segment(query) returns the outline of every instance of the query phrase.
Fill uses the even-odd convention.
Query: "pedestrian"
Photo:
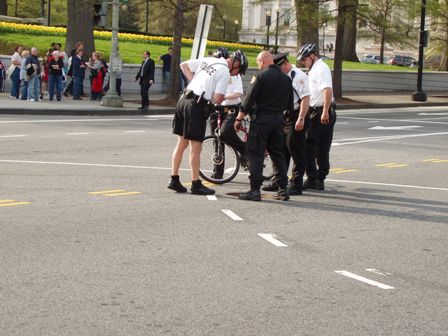
[[[235,122],[235,130],[242,129],[242,121],[246,114],[250,114],[251,120],[247,145],[249,164],[250,191],[238,195],[241,200],[261,201],[260,189],[263,181],[263,168],[266,149],[269,153],[272,161],[277,168],[276,184],[280,187],[274,198],[285,201],[289,199],[287,186],[288,182],[286,164],[284,154],[284,119],[283,114],[285,110],[293,114],[293,91],[291,79],[281,71],[280,67],[273,62],[273,55],[267,51],[263,51],[257,57],[257,64],[260,71],[257,75],[253,77],[241,105],[240,111]]]
[[[52,56],[51,60],[49,64],[49,100],[53,102],[54,93],[56,88],[56,95],[57,101],[61,101],[62,85],[62,79],[64,64],[63,59],[58,51],[56,50],[52,52]]]
[[[329,51],[331,54],[334,48],[334,46],[332,42],[330,42]]]
[[[98,52],[93,52],[92,57],[88,65],[89,70],[90,68],[91,86],[91,95],[90,100],[101,100],[102,96],[103,89],[104,69],[104,64],[101,59],[101,54]]]
[[[219,105],[223,102],[230,77],[246,71],[247,67],[247,57],[241,52],[230,57],[226,60],[222,58],[207,57],[199,59],[192,59],[181,63],[180,67],[189,82],[188,86],[179,100],[177,105],[173,123],[173,133],[178,136],[178,140],[172,156],[172,175],[168,188],[178,192],[186,192],[187,190],[181,183],[179,177],[179,170],[185,149],[190,145],[190,156],[189,160],[192,180],[191,193],[202,195],[213,195],[215,191],[204,186],[199,178],[200,156],[202,149],[202,144],[206,131],[206,122],[215,104]]]
[[[65,89],[64,92],[64,96],[68,97],[70,95],[68,94],[73,94],[74,79],[73,72],[73,66],[72,62],[73,60],[77,55],[77,51],[83,49],[84,49],[84,42],[77,42],[74,49],[72,49],[70,53],[70,57],[68,58],[67,67],[67,76],[71,79],[69,83],[67,84]],[[83,89],[81,86],[81,96],[83,92]]]
[[[299,49],[297,60],[302,62],[309,69],[308,73],[310,90],[310,109],[306,119],[307,127],[306,135],[307,157],[307,167],[306,169],[307,179],[304,183],[303,189],[308,189],[325,190],[324,181],[329,173],[330,168],[329,155],[333,137],[334,126],[336,121],[336,113],[333,95],[331,71],[327,64],[322,61],[318,56],[317,48],[315,44],[306,44]]]
[[[148,93],[149,89],[154,82],[155,65],[154,61],[150,57],[150,52],[146,50],[143,54],[144,59],[138,73],[135,78],[136,81],[139,80],[139,84],[141,88],[141,98],[142,100],[140,110],[148,110],[149,106],[149,100]]]
[[[78,49],[76,52],[76,56],[72,58],[73,76],[73,99],[76,100],[82,100],[81,95],[82,93],[83,83],[85,76],[86,65],[82,58],[83,56],[84,49],[82,48],[83,49]]]
[[[4,92],[5,83],[6,75],[6,67],[2,60],[0,60],[0,93]]]
[[[8,70],[8,77],[10,77],[12,84],[10,94],[10,98],[15,99],[19,99],[20,87],[20,72],[21,64],[22,60],[21,55],[23,48],[24,47],[18,46],[14,49],[14,53],[11,57],[11,64],[9,69]]]
[[[53,57],[52,54],[54,50],[53,48],[50,48],[47,52],[43,58],[42,65],[41,86],[41,92],[40,99],[47,98],[49,97],[49,90],[48,86],[49,80],[49,65]]]
[[[219,132],[219,136],[222,141],[233,148],[236,149],[240,156],[240,162],[243,167],[247,168],[247,161],[246,144],[237,134],[234,129],[234,125],[237,112],[238,113],[243,93],[242,75],[245,73],[241,73],[231,77],[227,86],[225,97],[221,105],[216,107],[216,111],[220,114],[222,121],[221,128]],[[212,177],[216,179],[222,179],[224,172],[225,162],[220,163],[222,164],[215,165]],[[220,47],[213,53],[216,58],[222,58],[227,59],[229,54],[226,48]],[[217,126],[218,115],[213,114],[210,118],[211,133],[213,134]],[[239,53],[238,50],[235,54]]]
[[[160,55],[159,62],[162,62],[162,67],[163,87],[163,91],[168,91],[169,87],[170,79],[170,74],[172,55],[172,47],[168,47],[168,53],[165,54],[161,56]]]
[[[28,98],[28,79],[26,72],[26,68],[25,64],[30,54],[30,50],[23,50],[21,54],[22,60],[20,72],[20,79],[23,86],[22,85],[21,96],[21,100],[27,100]]]
[[[289,195],[302,195],[303,179],[306,167],[306,145],[305,118],[309,108],[310,94],[308,76],[301,70],[288,62],[288,53],[279,53],[274,56],[274,63],[280,66],[281,71],[291,78],[294,96],[294,110],[292,114],[287,111],[284,116],[285,118],[285,148],[284,153],[288,172],[291,159],[293,160],[292,171],[288,189]],[[276,177],[274,177],[274,181],[261,189],[265,191],[278,191],[278,185],[275,183]],[[274,165],[274,175],[277,175],[277,169]]]
[[[38,58],[38,49],[35,47],[33,47],[30,54],[25,63],[26,73],[28,80],[28,84],[27,101],[31,102],[35,102],[39,101],[41,84],[40,83],[41,74],[42,70],[41,64]]]

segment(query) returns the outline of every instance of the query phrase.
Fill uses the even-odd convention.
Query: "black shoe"
[[[279,200],[286,201],[290,199],[289,195],[288,190],[287,188],[283,189],[280,189],[274,197],[275,199]]]
[[[214,172],[214,174],[213,172],[211,176],[210,176],[212,179],[219,180],[223,178],[223,174],[222,173]]]
[[[303,190],[310,189],[316,189],[317,181],[318,180],[314,179],[308,178],[303,184]]]
[[[319,190],[325,190],[325,185],[323,180],[317,180],[316,183],[316,188],[314,189]]]
[[[191,192],[192,194],[201,195],[214,195],[216,190],[208,188],[202,184],[201,180],[196,180],[198,181],[192,181]]]
[[[302,188],[300,186],[292,185],[288,188],[288,192],[290,196],[302,195]]]
[[[248,191],[249,192],[239,194],[239,199],[244,200],[257,201],[261,201],[261,194],[259,190],[252,190],[252,189]]]
[[[180,193],[184,193],[187,192],[187,188],[184,187],[181,183],[178,175],[174,175],[176,176],[171,176],[171,179],[169,184],[167,187],[167,188],[175,191]]]
[[[262,189],[263,191],[274,192],[278,191],[279,189],[276,183],[274,181],[272,182],[271,183],[267,185],[262,187]]]

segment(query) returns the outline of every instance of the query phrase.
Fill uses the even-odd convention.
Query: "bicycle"
[[[211,113],[217,115],[217,126],[211,135],[206,136],[203,142],[201,156],[201,166],[199,174],[202,178],[208,182],[216,184],[223,184],[232,181],[237,175],[241,167],[246,171],[248,171],[248,164],[245,162],[241,163],[241,157],[239,153],[236,149],[222,141],[219,136],[221,128],[223,122],[221,113],[218,111]],[[264,168],[269,172],[263,174],[263,180],[269,180],[274,176],[271,159],[268,152],[265,153]],[[248,127],[249,121],[245,118],[242,138],[243,142],[247,142],[248,136]]]

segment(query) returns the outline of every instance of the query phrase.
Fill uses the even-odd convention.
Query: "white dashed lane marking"
[[[1,138],[14,138],[27,137],[27,135],[3,135],[5,136],[1,136]]]
[[[378,287],[382,289],[394,289],[394,287],[378,282],[369,279],[352,273],[344,270],[340,271],[334,271],[337,273],[355,280],[374,286]]]
[[[217,197],[214,195],[207,195],[207,199],[210,201],[217,201]]]
[[[66,133],[66,135],[88,135],[91,133],[85,132],[81,132],[77,133]]]
[[[276,236],[272,234],[258,234],[258,236],[259,236],[272,244],[278,247],[286,247],[289,245],[287,245],[276,238]]]
[[[243,219],[236,214],[231,210],[221,210],[221,211],[232,219],[232,220],[237,221],[243,221]]]

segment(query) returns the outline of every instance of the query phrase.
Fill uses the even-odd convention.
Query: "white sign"
[[[111,65],[110,63],[111,71],[116,72],[122,72],[123,61],[122,60],[120,57],[115,57],[111,59]]]
[[[195,33],[191,56],[191,59],[196,59],[204,57],[207,41],[209,30],[211,20],[213,11],[213,5],[207,5],[201,4],[200,6],[198,18]]]

